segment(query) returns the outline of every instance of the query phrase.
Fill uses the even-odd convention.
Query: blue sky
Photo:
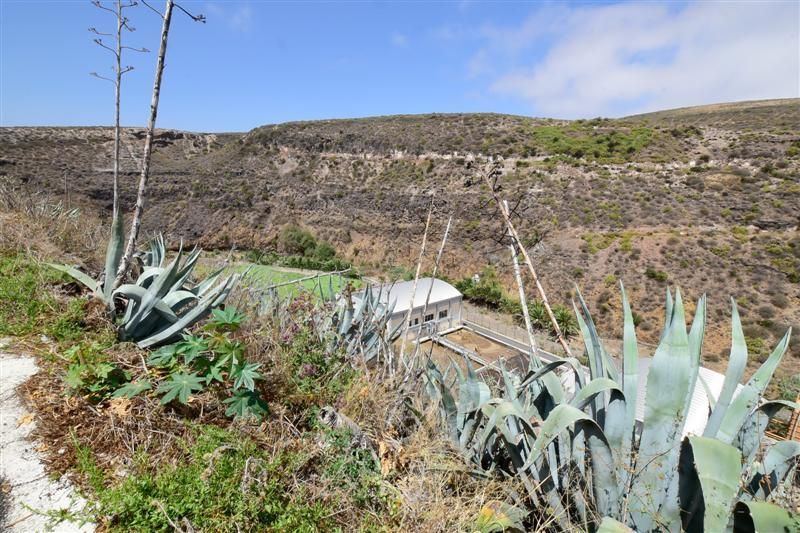
[[[410,113],[483,111],[569,118],[623,115],[666,108],[724,101],[800,96],[800,2],[563,3],[437,2],[269,2],[253,1],[183,1],[189,10],[207,15],[208,24],[198,24],[176,13],[171,32],[158,126],[199,131],[243,131],[264,124],[298,120]],[[113,16],[92,6],[89,1],[0,0],[0,123],[4,125],[109,125],[113,119],[112,85],[89,77],[88,72],[111,74],[111,54],[94,45],[86,28],[113,29]],[[136,68],[124,77],[122,122],[127,125],[143,125],[147,118],[155,56],[128,53],[124,62]],[[126,35],[127,44],[157,49],[161,20],[142,5],[127,11],[137,32]]]

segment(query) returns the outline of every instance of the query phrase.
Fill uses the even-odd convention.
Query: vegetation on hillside
[[[583,529],[597,531],[745,528],[764,530],[797,528],[793,481],[800,445],[787,441],[760,456],[758,445],[768,422],[797,396],[796,359],[787,330],[797,316],[796,200],[800,193],[792,133],[762,124],[741,135],[718,131],[709,117],[668,125],[663,117],[572,123],[499,116],[437,115],[295,124],[256,130],[246,138],[207,142],[189,133],[166,138],[153,160],[176,179],[153,183],[154,204],[185,184],[200,200],[192,211],[171,211],[168,224],[156,211],[149,224],[221,246],[247,241],[255,262],[295,261],[318,267],[353,261],[381,275],[390,264],[407,264],[400,250],[418,234],[414,213],[430,201],[420,190],[434,186],[462,213],[447,269],[467,298],[482,305],[522,316],[496,252],[489,189],[469,178],[486,155],[509,157],[495,186],[522,200],[513,209],[526,243],[542,243],[532,252],[557,302],[577,296],[577,314],[554,305],[560,331],[582,337],[588,378],[572,358],[548,364],[533,358],[525,375],[434,367],[424,353],[396,354],[386,327],[389,312],[372,300],[354,307],[339,289],[295,296],[228,281],[197,252],[183,254],[157,242],[140,253],[141,267],[117,292],[105,289],[114,264],[101,256],[108,229],[96,222],[90,209],[66,209],[55,200],[27,192],[51,175],[31,176],[32,163],[19,155],[32,146],[43,151],[49,141],[37,139],[3,157],[0,203],[0,334],[37,355],[43,371],[23,387],[52,473],[70,475],[90,501],[82,517],[110,530],[365,530],[495,531]],[[715,362],[728,373],[703,436],[682,437],[689,397],[703,361]],[[665,314],[656,296],[680,278],[694,290],[737,291],[730,330],[717,326],[725,310],[668,296]],[[641,431],[634,420],[638,379],[636,330],[661,345],[653,354]],[[181,171],[186,161],[220,171],[221,193]],[[610,291],[621,278],[636,295],[638,314]],[[235,208],[241,224],[220,230],[210,212]],[[540,302],[531,299],[527,309],[535,328],[551,329]],[[599,331],[621,325],[622,348],[601,345]],[[81,197],[103,199],[107,186],[75,185]],[[85,146],[65,144],[65,162],[80,161]],[[70,278],[45,263],[79,265]],[[589,286],[585,300],[574,291],[573,281]],[[563,387],[575,375],[575,388]]]
[[[624,297],[624,366],[621,370],[598,343],[596,327],[582,299],[575,320],[582,333],[591,376],[572,391],[563,390],[554,373],[558,367],[580,376],[575,359],[546,365],[534,358],[526,376],[501,371],[498,381],[483,382],[471,369],[453,384],[427,359],[392,360],[391,338],[385,338],[386,310],[372,305],[349,310],[324,297],[268,298],[242,287],[232,298],[241,308],[218,309],[179,340],[157,349],[142,349],[118,339],[100,296],[36,260],[37,251],[20,251],[21,240],[4,226],[0,256],[0,303],[5,310],[0,327],[37,353],[45,370],[23,388],[38,421],[34,436],[45,443],[51,470],[69,474],[81,487],[90,502],[79,517],[65,511],[51,516],[91,520],[110,530],[211,529],[217,531],[258,530],[454,530],[495,531],[624,528],[624,523],[644,531],[662,527],[713,528],[713,524],[754,523],[756,528],[796,527],[795,519],[773,504],[791,505],[775,483],[789,476],[800,451],[798,443],[783,443],[757,462],[756,448],[767,421],[788,403],[759,402],[788,346],[788,333],[736,398],[727,384],[717,399],[705,436],[681,438],[682,417],[661,417],[666,401],[680,413],[695,383],[707,311],[704,298],[697,304],[692,327],[687,333],[681,296],[667,302],[665,334],[651,366],[643,433],[633,432],[632,405],[636,396],[634,317]],[[746,337],[735,308],[728,384],[741,382],[748,357]],[[464,289],[499,305],[511,305],[488,268],[478,283]],[[655,461],[638,461],[652,441],[673,451]],[[679,513],[669,497],[653,502],[644,496],[655,493],[674,496],[688,512]],[[53,224],[29,223],[44,243]],[[680,369],[681,383],[666,388],[656,385]],[[710,471],[727,472],[723,485],[709,485]],[[403,374],[404,365],[428,367],[424,373]],[[154,247],[152,261],[171,260]],[[587,455],[563,452],[585,448]]]

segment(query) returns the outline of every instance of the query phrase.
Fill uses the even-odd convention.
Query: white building
[[[373,295],[378,295],[382,304],[388,306],[394,302],[393,312],[387,326],[389,331],[393,331],[402,324],[411,308],[409,323],[409,336],[416,337],[427,337],[433,332],[443,332],[462,326],[462,294],[454,287],[448,283],[439,279],[431,278],[419,278],[412,302],[413,281],[406,281],[370,288]],[[424,317],[423,312],[429,291],[430,295]],[[353,295],[359,299],[359,292]]]

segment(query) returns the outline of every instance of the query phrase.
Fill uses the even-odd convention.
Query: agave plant
[[[524,503],[544,511],[563,528],[608,531],[700,530],[721,531],[731,527],[762,531],[798,530],[798,518],[767,501],[772,490],[786,479],[800,454],[800,443],[790,441],[773,446],[756,462],[766,424],[780,409],[797,406],[785,401],[762,401],[762,395],[788,346],[788,331],[767,360],[743,387],[739,385],[748,356],[738,312],[733,303],[731,358],[719,397],[710,394],[709,417],[702,434],[683,436],[690,402],[699,378],[700,354],[705,328],[705,297],[699,300],[690,332],[686,331],[684,307],[679,290],[674,301],[668,292],[666,319],[661,341],[653,356],[647,378],[643,420],[636,421],[639,355],[631,309],[623,289],[624,322],[622,366],[619,370],[601,342],[588,308],[581,297],[576,312],[589,361],[588,375],[574,360],[560,360],[544,365],[532,358],[530,371],[522,379],[502,370],[502,393],[495,398],[470,368],[466,374],[458,371],[458,394],[433,364],[428,371],[428,390],[437,401],[452,438],[472,464],[481,470],[519,478],[528,491]],[[567,391],[554,376],[559,367],[574,375],[574,392]]]
[[[220,280],[223,268],[218,270],[196,285],[189,286],[188,281],[198,261],[201,251],[196,247],[188,254],[183,262],[183,245],[171,263],[165,267],[145,265],[135,284],[122,284],[112,295],[124,297],[129,302],[118,328],[119,339],[135,341],[142,348],[164,344],[177,339],[184,330],[203,318],[213,309],[224,302],[238,278],[237,273]],[[161,253],[151,255],[150,265],[161,264],[163,260],[163,246],[155,245]]]
[[[389,345],[400,335],[400,325],[389,332],[387,327],[394,308],[394,301],[387,306],[381,302],[382,288],[378,288],[377,292],[372,288],[365,289],[360,299],[354,304],[352,296],[348,293],[336,295],[333,290],[332,279],[329,275],[327,297],[322,289],[321,280],[319,287],[321,299],[331,306],[332,312],[316,315],[317,330],[323,339],[328,341],[329,352],[341,349],[350,357],[360,356],[367,362],[376,360],[389,349]]]

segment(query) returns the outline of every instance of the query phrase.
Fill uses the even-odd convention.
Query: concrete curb
[[[33,358],[3,352],[9,343],[0,338],[0,474],[11,486],[9,512],[4,524],[0,524],[0,530],[14,532],[49,531],[68,533],[95,531],[95,525],[64,521],[56,523],[48,514],[65,511],[79,512],[86,503],[66,479],[52,480],[46,472],[41,454],[37,450],[37,444],[28,438],[35,426],[32,415],[27,412],[16,391],[17,387],[39,371]]]

